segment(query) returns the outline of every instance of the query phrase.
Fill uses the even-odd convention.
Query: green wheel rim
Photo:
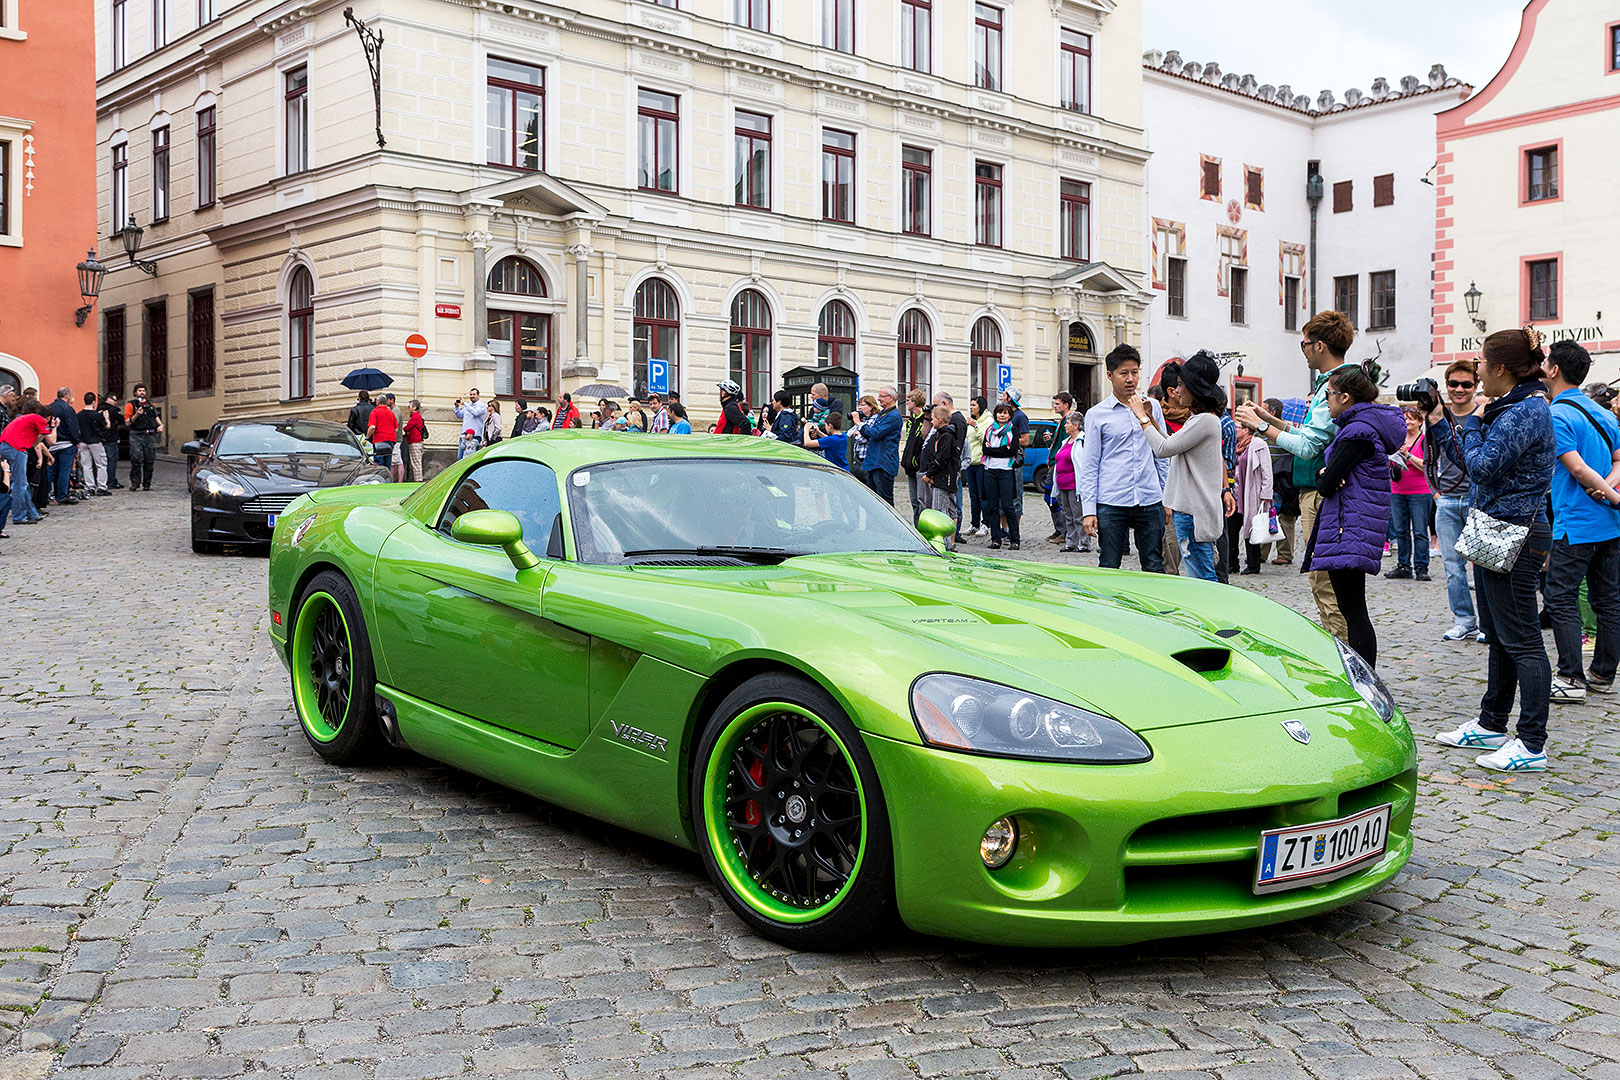
[[[827,915],[843,901],[857,879],[867,848],[866,794],[846,744],[830,726],[810,711],[791,703],[773,702],[749,707],[726,724],[705,763],[702,789],[704,828],[721,873],[735,894],[759,914],[781,923],[803,924]]]
[[[324,743],[334,740],[342,729],[351,709],[353,688],[352,645],[349,629],[340,604],[331,594],[322,591],[311,594],[305,601],[298,615],[292,646],[294,699],[299,720],[311,738]]]

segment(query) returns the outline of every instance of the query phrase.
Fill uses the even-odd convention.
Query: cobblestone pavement
[[[328,768],[309,752],[292,718],[284,673],[263,642],[263,558],[191,555],[179,469],[163,465],[153,492],[90,501],[3,540],[7,641],[0,679],[0,1078],[281,1077],[316,1080],[531,1076],[1109,1077],[1147,1073],[1170,1080],[1620,1077],[1620,840],[1613,783],[1620,743],[1608,701],[1556,709],[1551,746],[1556,771],[1543,777],[1495,778],[1425,745],[1416,857],[1393,887],[1340,913],[1258,932],[1098,952],[1006,951],[906,935],[867,955],[796,955],[750,936],[715,897],[695,857],[592,822],[408,755],[369,770]],[[1387,676],[1420,732],[1469,711],[1481,690],[1482,648],[1437,640],[1446,623],[1442,585],[1377,581],[1371,591]],[[1298,574],[1269,566],[1253,586],[1297,608],[1311,605]],[[1038,540],[1022,557],[1054,555]]]

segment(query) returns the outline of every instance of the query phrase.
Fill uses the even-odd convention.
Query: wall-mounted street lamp
[[[159,272],[155,263],[137,258],[144,231],[137,224],[132,214],[126,224],[119,232],[123,247],[132,265],[153,277]]]
[[[89,250],[86,259],[76,265],[84,305],[75,310],[75,325],[82,327],[92,310],[100,291],[102,282],[108,269],[95,258],[94,250]]]
[[[1465,292],[1464,297],[1467,313],[1479,332],[1484,333],[1487,328],[1486,322],[1478,318],[1480,303],[1483,294],[1477,289],[1477,285],[1471,281],[1470,289]]]

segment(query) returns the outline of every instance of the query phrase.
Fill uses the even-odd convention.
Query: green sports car
[[[426,484],[330,488],[300,496],[276,522],[269,571],[270,637],[291,674],[295,712],[313,749],[330,762],[356,762],[386,741],[553,802],[698,852],[723,898],[757,933],[798,948],[842,948],[900,918],[919,931],[1006,945],[1094,945],[1255,926],[1333,909],[1378,890],[1409,858],[1416,783],[1414,740],[1386,688],[1360,658],[1297,613],[1243,590],[1159,575],[1013,562],[942,551],[950,519],[929,511],[915,529],[855,479],[801,448],[751,437],[648,436],[572,431],[506,441],[457,463]]]

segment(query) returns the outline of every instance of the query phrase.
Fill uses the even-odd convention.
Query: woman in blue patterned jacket
[[[1432,448],[1465,465],[1469,480],[1472,512],[1530,528],[1528,539],[1506,574],[1475,565],[1480,627],[1489,638],[1488,682],[1478,717],[1434,737],[1444,745],[1492,750],[1476,759],[1482,767],[1499,771],[1537,771],[1547,769],[1545,747],[1552,674],[1540,627],[1537,600],[1538,578],[1552,540],[1546,505],[1555,463],[1555,439],[1542,366],[1541,333],[1530,329],[1497,331],[1485,338],[1480,369],[1481,389],[1493,400],[1480,412],[1468,416],[1457,432],[1442,408],[1431,414]],[[1516,687],[1521,703],[1515,738],[1506,733]]]

